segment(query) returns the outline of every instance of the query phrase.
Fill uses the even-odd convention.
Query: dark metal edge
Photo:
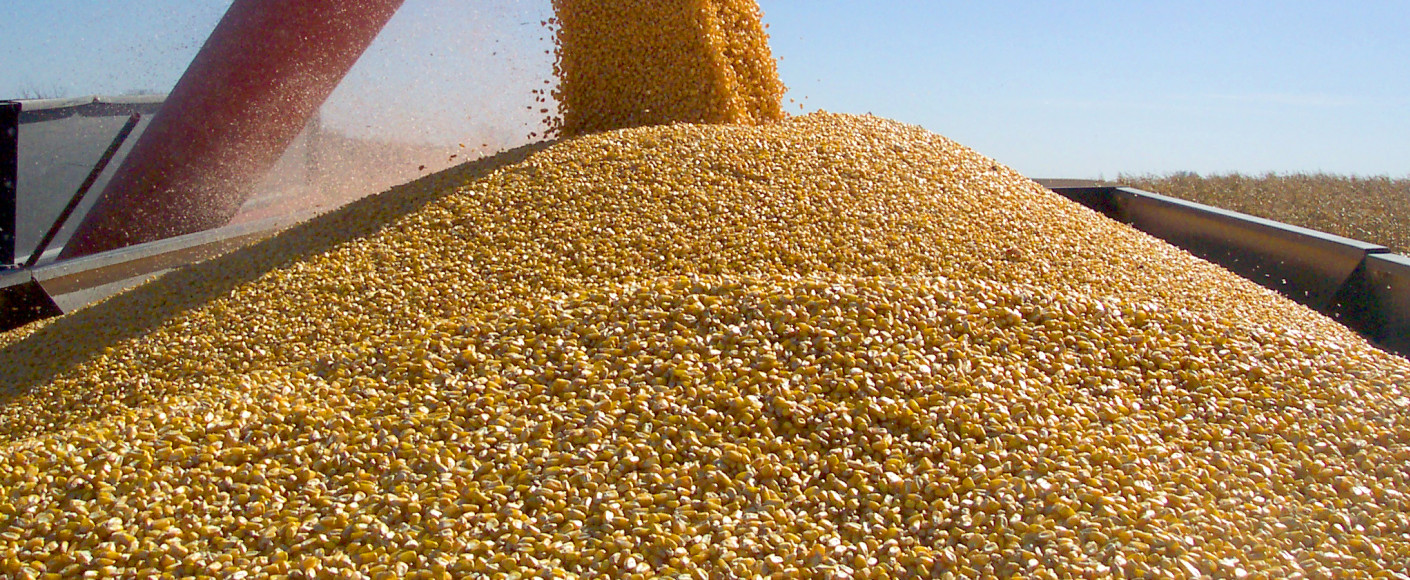
[[[23,108],[22,104],[14,101],[2,101],[0,105],[0,267],[9,266],[15,263],[18,224],[17,220],[18,160],[18,120]]]
[[[269,219],[186,235],[30,269],[21,269],[0,273],[0,333],[35,321],[66,313],[57,303],[67,297],[72,309],[103,299],[132,286],[136,278],[148,278],[165,271],[203,261],[271,237],[295,224],[313,217],[311,213]]]
[[[153,115],[159,111],[165,99],[164,95],[131,97],[108,97],[96,96],[71,99],[59,99],[24,101],[25,109],[19,118],[19,125],[53,121],[76,116],[91,117],[106,117],[129,116],[133,114]]]
[[[315,214],[300,214],[293,216],[274,218],[175,237],[43,266],[32,270],[32,275],[51,295],[56,296],[162,270],[186,265],[213,257],[274,235],[288,227],[313,216]]]

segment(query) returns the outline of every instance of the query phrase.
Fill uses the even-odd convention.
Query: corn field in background
[[[1410,178],[1340,176],[1320,173],[1245,175],[1239,173],[1204,176],[1187,171],[1164,175],[1119,175],[1116,181],[1127,186],[1382,245],[1402,254],[1410,254]]]

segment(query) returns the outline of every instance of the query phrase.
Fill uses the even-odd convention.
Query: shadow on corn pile
[[[229,294],[236,287],[255,280],[269,272],[320,254],[347,242],[372,235],[398,219],[453,191],[453,185],[477,180],[502,167],[518,163],[557,142],[545,141],[516,148],[451,168],[362,199],[293,227],[271,238],[220,257],[173,271],[159,279],[69,315],[39,323],[37,328],[16,330],[26,335],[0,348],[0,368],[4,391],[0,393],[0,406],[89,360],[109,346],[141,336],[179,314]],[[63,340],[73,336],[87,336],[85,341]],[[56,353],[53,345],[64,345]]]

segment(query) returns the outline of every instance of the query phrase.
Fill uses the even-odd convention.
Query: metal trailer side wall
[[[1326,312],[1331,306],[1333,299],[1368,254],[1387,252],[1385,247],[1131,188],[1114,188],[1114,202],[1123,221],[1145,232],[1158,237],[1317,310]]]
[[[1052,190],[1096,211],[1166,241],[1333,318],[1390,351],[1410,356],[1410,258],[1390,253],[1386,247],[1130,188],[1114,187],[1053,187]]]
[[[1410,356],[1410,257],[1394,254],[1382,254],[1368,257],[1365,269],[1365,291],[1369,298],[1367,302],[1373,305],[1374,319],[1377,325],[1375,339],[1386,349]]]

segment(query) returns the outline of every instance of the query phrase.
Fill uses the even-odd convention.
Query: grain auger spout
[[[123,164],[60,256],[66,259],[223,226],[236,214],[244,201],[398,9],[404,0],[313,0],[294,2],[267,0],[235,0]]]

